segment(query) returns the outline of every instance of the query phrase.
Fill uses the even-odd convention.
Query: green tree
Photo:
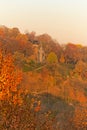
[[[58,63],[58,59],[56,54],[54,52],[50,52],[47,57],[47,61],[49,64],[53,64]]]

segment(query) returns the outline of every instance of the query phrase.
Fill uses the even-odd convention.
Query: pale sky
[[[40,34],[47,33],[52,36],[52,38],[57,40],[60,43],[66,43],[70,42],[78,44],[83,44],[87,45],[87,0],[0,0],[0,25],[4,25],[8,27],[18,27],[22,32],[29,31],[29,32],[34,31],[37,33],[35,34]]]

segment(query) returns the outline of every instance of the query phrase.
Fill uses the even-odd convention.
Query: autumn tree
[[[77,61],[81,59],[81,54],[78,46],[75,45],[71,43],[69,43],[68,45],[67,43],[65,50],[64,49],[65,59],[66,63],[70,63],[74,64],[78,62]]]
[[[86,130],[87,126],[87,106],[85,105],[86,106],[82,105],[84,106],[77,106],[75,109],[73,120],[74,125],[76,129],[81,130]]]
[[[23,67],[24,63],[25,63],[26,59],[23,53],[16,51],[13,56],[15,65],[17,65],[19,67]]]
[[[60,57],[59,61],[61,62],[59,63],[64,63],[65,62],[65,58],[63,53]]]
[[[56,40],[52,39],[52,37],[47,34],[42,34],[44,35],[40,35],[36,37],[39,43],[42,43],[43,48],[47,55],[51,52],[54,52],[57,56],[59,60],[62,50],[62,47],[60,45]]]
[[[58,61],[57,55],[53,52],[50,52],[47,57],[47,65],[49,70],[52,74],[53,75],[55,76],[57,71]]]
[[[47,57],[47,62],[50,64],[54,64],[58,62],[58,60],[56,54],[54,52],[50,52]]]
[[[80,52],[82,56],[82,60],[87,63],[87,46],[85,46],[81,48],[80,51]]]
[[[79,60],[75,66],[75,69],[72,71],[72,75],[75,77],[82,78],[83,79],[87,79],[87,64],[84,62],[80,60]]]
[[[22,79],[22,72],[17,69],[14,65],[12,56],[10,54],[6,56],[3,56],[2,52],[0,52],[0,100],[10,102],[8,103],[13,103],[15,104],[20,103],[18,104],[22,103],[21,95],[21,91],[22,92],[20,88],[20,84]]]

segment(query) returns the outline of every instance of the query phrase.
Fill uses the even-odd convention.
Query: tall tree
[[[2,52],[0,52],[0,100],[4,100],[9,102],[12,103],[16,103],[14,104],[19,103],[21,103],[22,99],[21,101],[21,94],[20,96],[21,92],[20,85],[22,78],[22,72],[17,69],[14,65],[13,63],[13,59],[11,55],[3,56]]]

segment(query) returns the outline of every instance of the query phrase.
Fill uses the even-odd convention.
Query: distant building
[[[34,55],[33,56],[36,62],[41,63],[45,61],[45,53],[41,43],[38,44],[36,43],[33,44],[34,50]]]
[[[38,61],[39,62],[41,63],[45,61],[45,54],[44,50],[42,46],[42,44],[40,44],[38,48],[38,59],[37,57]]]

